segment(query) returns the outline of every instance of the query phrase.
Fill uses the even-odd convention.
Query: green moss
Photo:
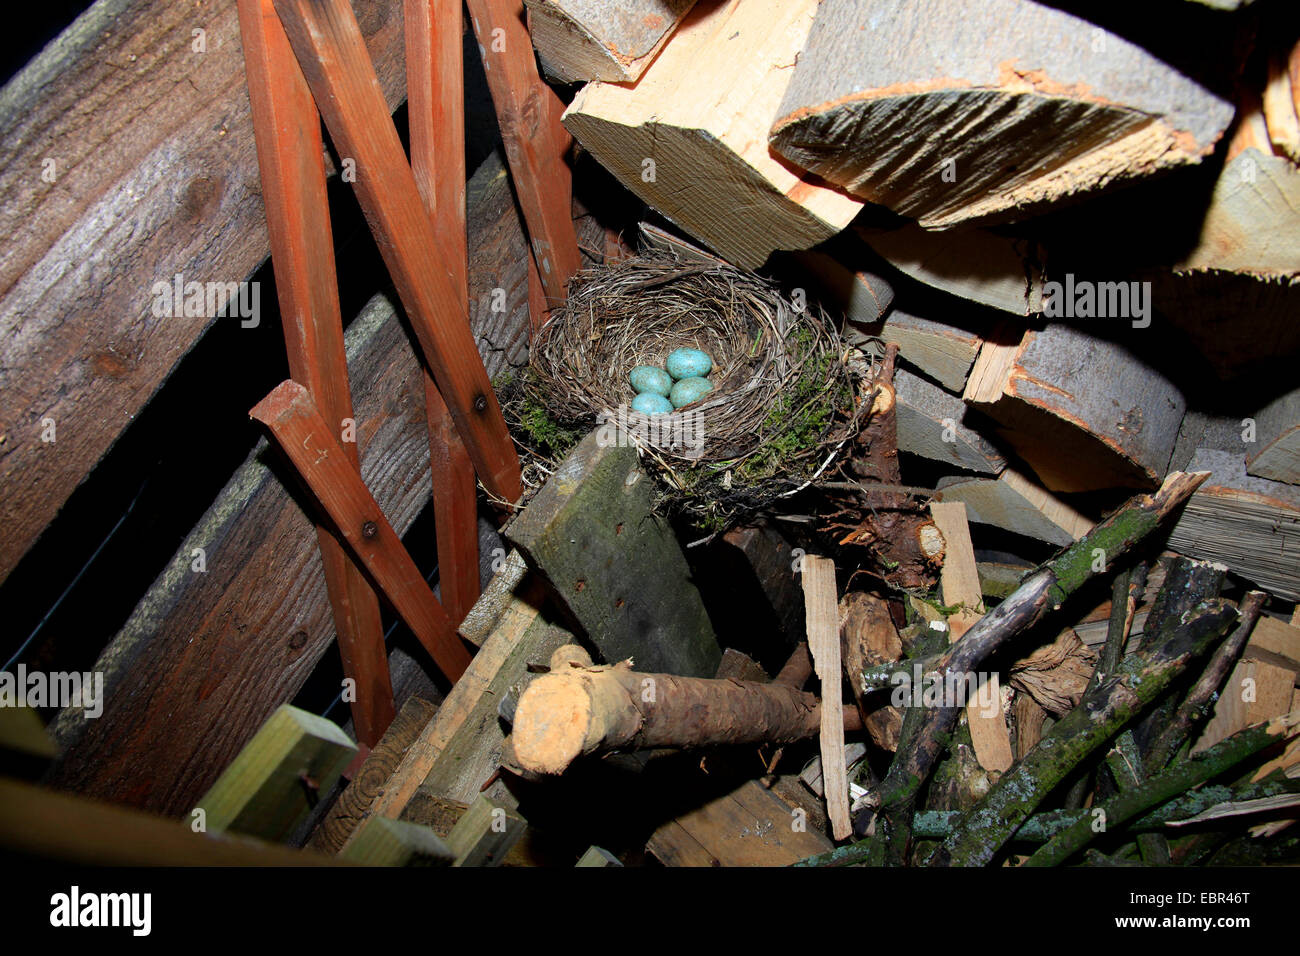
[[[534,445],[556,458],[562,457],[586,434],[582,430],[562,425],[551,415],[546,407],[535,399],[530,392],[526,391],[523,398],[519,424]]]

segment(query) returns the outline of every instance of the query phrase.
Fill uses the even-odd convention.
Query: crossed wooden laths
[[[349,0],[237,0],[262,185],[291,376],[249,412],[267,428],[319,505],[317,532],[345,675],[356,682],[352,711],[356,736],[365,747],[375,746],[395,714],[378,598],[382,594],[450,681],[460,678],[471,657],[455,629],[479,594],[476,476],[496,501],[517,501],[521,491],[519,462],[469,327],[461,41],[463,29],[460,0],[409,0],[404,4],[411,153],[408,163]],[[354,189],[415,334],[423,361],[440,581],[443,601],[439,602],[362,480],[353,417],[333,255],[320,124],[322,116],[340,156],[355,162]],[[520,0],[468,0],[530,242],[530,318],[535,329],[550,303],[563,301],[567,280],[581,265],[570,211],[571,175],[563,157],[570,142],[559,121],[562,105],[538,75]]]

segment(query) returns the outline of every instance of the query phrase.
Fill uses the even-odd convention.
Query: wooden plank
[[[358,23],[347,0],[276,0],[276,7],[338,151],[357,161],[356,193],[429,366],[484,485],[494,495],[513,502],[520,492],[518,459],[472,337],[461,300],[436,256],[437,239],[397,133],[384,107],[382,95]]]
[[[333,722],[289,705],[281,705],[198,802],[191,816],[196,827],[202,810],[203,831],[214,833],[242,833],[275,842],[285,841],[309,816],[319,792],[328,792],[357,752],[357,747]]]
[[[446,697],[434,718],[426,726],[410,749],[371,808],[371,814],[399,818],[425,781],[439,757],[476,712],[489,704],[494,714],[497,701],[484,701],[493,682],[538,618],[539,610],[536,592],[526,591],[517,597],[505,595],[505,608],[467,670]],[[501,601],[502,597],[489,588],[478,604]]]
[[[267,221],[291,377],[306,387],[327,422],[334,423],[341,434],[354,419],[335,270],[319,115],[270,0],[239,0],[239,17]],[[326,526],[318,525],[317,534],[345,676],[355,681],[357,692],[350,708],[359,742],[374,747],[395,715],[378,597]],[[359,470],[360,458],[355,441],[342,445],[353,466]]]
[[[525,0],[529,16],[530,34],[546,72],[564,83],[598,80],[613,82],[633,82],[641,75],[696,0],[621,0],[611,3],[600,0]]]
[[[549,480],[504,530],[505,536],[548,583],[608,663],[633,658],[639,670],[690,676],[712,676],[722,654],[683,553],[670,528],[655,514],[652,483],[639,466],[636,449],[616,442],[602,442],[600,429],[591,432],[577,445]]]
[[[1039,331],[1010,324],[982,349],[963,397],[999,422],[998,434],[1029,464],[1049,490],[1060,492],[1097,490],[1113,487],[1155,487],[1165,474],[1187,403],[1174,382],[1120,345],[1060,322],[1052,322]]]
[[[524,23],[522,0],[468,0],[467,5],[478,42],[517,196],[526,223],[536,271],[549,308],[566,300],[568,279],[582,267],[571,215],[572,174],[564,158],[571,140],[559,122],[564,105],[538,75],[530,38]]]
[[[197,21],[192,8],[158,0],[98,0],[0,90],[0,275],[0,469],[0,581],[6,578],[74,491],[213,322],[252,321],[235,317],[155,317],[153,287],[180,274],[185,282],[237,282],[250,278],[269,252],[235,3],[206,6]],[[397,0],[376,0],[363,9],[366,43],[376,65],[388,111],[404,99],[401,22]],[[41,419],[56,420],[58,443],[41,442]],[[194,49],[202,28],[203,53]]]
[[[404,867],[415,866],[438,866],[451,865],[455,860],[455,855],[449,846],[429,827],[407,822],[380,817],[369,817],[361,824],[354,837],[340,854],[340,858],[359,865]]]
[[[968,408],[959,398],[902,369],[896,369],[894,380],[897,409],[898,450],[978,473],[997,475],[1005,468],[1006,462],[995,447],[978,432],[963,423]]]
[[[295,867],[335,865],[333,859],[313,852],[297,850],[243,836],[194,832],[184,823],[11,780],[0,778],[0,846],[9,852],[84,866],[259,866]]]
[[[938,482],[944,501],[965,504],[970,521],[993,525],[1018,534],[1059,545],[1068,545],[1084,535],[1092,526],[1093,522],[1080,512],[1008,466],[996,480],[976,478],[944,478]]]
[[[784,866],[831,849],[833,845],[826,837],[811,829],[798,829],[800,818],[786,802],[770,790],[751,780],[729,793],[681,816],[673,825],[658,829],[646,847],[666,866]]]
[[[827,811],[834,840],[843,840],[852,834],[852,823],[849,813],[847,772],[844,761],[844,732],[842,698],[843,676],[841,662],[837,589],[834,563],[831,559],[804,554],[802,561],[801,577],[805,598],[808,644],[821,685],[821,729],[819,739]]]
[[[303,386],[287,379],[250,411],[250,415],[267,427],[356,557],[361,562],[391,605],[451,682],[458,680],[471,659],[445,612],[397,534],[334,439],[331,428],[321,418]]]
[[[944,605],[962,605],[956,613],[948,617],[949,640],[954,643],[982,617],[985,611],[976,563],[963,502],[931,502],[930,508],[935,524],[945,537],[945,559],[939,575]],[[1002,711],[997,673],[987,675],[987,692],[998,705],[995,713],[986,713],[978,701],[967,701],[966,714],[976,759],[984,770],[1002,772],[1010,768],[1014,760],[1006,718]]]
[[[279,704],[293,699],[335,637],[312,524],[266,462],[265,444],[259,444],[235,473],[94,665],[105,677],[105,708],[101,718],[87,721],[78,710],[64,710],[50,726],[63,752],[48,778],[52,784],[113,801],[147,807],[173,816],[187,811]],[[346,332],[364,480],[396,528],[404,532],[428,501],[428,448],[420,367],[393,304],[380,295],[365,307]],[[528,320],[525,264],[528,256],[503,163],[494,155],[476,173],[469,185],[473,330],[492,374],[524,360]],[[206,556],[207,573],[194,573],[195,548]],[[503,308],[497,312],[495,288],[504,292]]]
[[[769,152],[766,136],[812,22],[818,0],[754,0],[744,3],[698,4],[634,86],[594,83],[582,88],[566,112],[563,121],[582,145],[626,187],[700,242],[739,267],[759,268],[774,249],[808,249],[848,226],[863,204],[796,172]]]
[[[523,836],[527,826],[526,821],[514,811],[482,795],[473,803],[448,835],[445,842],[454,855],[453,867],[475,867],[500,865],[511,849]]]
[[[1296,672],[1258,660],[1243,658],[1236,666],[1221,691],[1212,716],[1201,736],[1192,747],[1191,754],[1197,754],[1239,731],[1247,727],[1290,712]]]
[[[411,746],[437,711],[437,706],[418,697],[411,697],[403,706],[378,744],[372,749],[333,805],[313,831],[308,845],[327,854],[339,852],[360,823],[369,817],[372,804],[383,791],[389,779]]]
[[[468,276],[465,192],[466,188],[461,3],[450,0],[411,0],[405,4],[411,169],[422,199],[440,241],[439,251],[460,306],[468,311]],[[477,491],[471,459],[432,376],[425,372],[425,388],[439,571],[440,597],[453,621],[460,621],[473,605],[479,594],[477,514]]]
[[[1234,117],[1232,106],[1130,40],[1062,10],[1025,0],[985,0],[961,17],[952,17],[941,0],[823,0],[775,118],[770,138],[771,148],[791,162],[856,195],[937,229],[968,223],[1022,218],[1050,203],[1203,159]]]

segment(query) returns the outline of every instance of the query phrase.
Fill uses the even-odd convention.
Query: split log
[[[618,83],[633,82],[640,77],[681,20],[694,4],[696,0],[619,0],[615,3],[587,0],[525,0],[529,16],[529,29],[543,68],[563,84],[599,80]]]
[[[896,386],[898,446],[901,451],[978,473],[998,475],[1007,464],[996,448],[979,433],[963,423],[968,408],[961,399],[900,368],[895,374],[894,382]]]
[[[840,601],[841,639],[843,666],[849,680],[864,725],[873,742],[887,752],[896,752],[902,725],[901,709],[863,694],[859,675],[873,667],[902,660],[904,652],[887,603],[879,597],[859,591],[850,591]]]
[[[863,203],[795,172],[768,151],[766,136],[812,22],[817,0],[755,0],[751,2],[696,5],[634,87],[593,82],[579,92],[563,117],[573,136],[631,191],[709,248],[741,268],[758,269],[775,249],[807,249],[837,233],[851,222]]]
[[[898,346],[900,356],[909,364],[951,392],[960,393],[965,386],[974,362],[981,350],[983,339],[978,331],[971,328],[938,322],[895,308],[883,320],[864,323],[853,322],[847,325],[845,333],[846,341],[857,346],[874,345],[873,351],[883,354],[884,343],[893,343]]]
[[[1300,389],[1280,397],[1255,414],[1257,447],[1247,457],[1247,473],[1253,476],[1300,486]]]
[[[1233,107],[1134,43],[1068,13],[1026,0],[988,0],[953,18],[939,0],[886,0],[865,5],[849,0],[823,1],[771,131],[771,146],[791,162],[863,198],[920,221],[927,228],[1020,217],[1043,205],[1203,159],[1232,120]]]
[[[894,300],[895,292],[889,281],[858,260],[869,257],[871,253],[859,244],[845,243],[835,245],[833,254],[825,245],[817,250],[797,253],[794,257],[801,270],[812,278],[822,300],[842,312],[848,321],[847,332],[851,334],[857,325],[867,325],[875,323],[889,310]],[[846,244],[851,248],[858,247],[863,255],[854,255],[845,249]],[[850,236],[847,232],[840,236]]]
[[[511,739],[514,757],[521,768],[534,773],[562,774],[577,757],[617,749],[687,748],[744,743],[789,743],[819,734],[821,725],[820,704],[815,696],[784,685],[633,672],[626,662],[610,666],[594,666],[582,648],[572,645],[558,649],[552,657],[551,672],[535,679],[519,698]],[[855,709],[845,714],[845,729],[860,729]]]
[[[1089,531],[1093,524],[1086,516],[1012,468],[1006,468],[996,480],[948,477],[939,481],[938,488],[945,502],[965,503],[971,521],[992,525],[1017,534],[1058,545],[1067,545],[1077,540]]]
[[[1215,707],[1214,713],[1204,732],[1192,747],[1190,753],[1194,756],[1199,756],[1219,742],[1237,733],[1243,728],[1287,714],[1290,710],[1296,673],[1258,660],[1243,659],[1237,665],[1223,687]]]
[[[981,229],[966,229],[943,232],[928,231],[912,222],[896,227],[858,226],[853,230],[874,252],[900,271],[918,281],[964,299],[1020,316],[1029,316],[1043,311],[1046,251],[1035,241]]]
[[[5,579],[69,498],[189,351],[215,322],[254,321],[204,310],[203,316],[154,316],[154,285],[180,274],[186,283],[235,283],[250,278],[270,252],[235,3],[206,6],[197,18],[193,8],[160,0],[98,0],[8,82],[0,95],[0,258],[0,422],[4,422],[3,486],[0,490],[0,581]],[[377,0],[362,10],[363,34],[389,111],[404,98],[401,3]],[[48,417],[57,422],[57,445],[41,441],[41,420]],[[202,53],[191,30],[203,29]]]
[[[964,397],[1000,423],[998,434],[1033,468],[1048,489],[1057,492],[1086,491],[1117,487],[1150,487],[1158,483],[1165,473],[1186,406],[1182,393],[1166,377],[1115,342],[1098,338],[1063,323],[1050,323],[1044,329],[1019,331],[1009,325],[991,341],[986,342],[973,368]]]
[[[997,782],[987,796],[964,817],[961,826],[949,836],[928,861],[933,865],[976,866],[988,864],[1052,789],[1081,762],[1152,702],[1236,620],[1236,611],[1230,603],[1218,600],[1199,606],[1196,613],[1182,621],[1172,622],[1158,637],[1151,650],[1130,654],[1114,677],[1091,690],[1071,713],[1054,725],[1050,734],[1023,760]]]
[[[1300,549],[1300,487],[1247,476],[1243,455],[1200,448],[1192,459],[1191,468],[1213,472],[1211,477],[1194,495],[1170,534],[1169,547],[1187,555],[1219,562],[1266,591],[1290,601],[1300,600],[1300,567],[1293,557]]]

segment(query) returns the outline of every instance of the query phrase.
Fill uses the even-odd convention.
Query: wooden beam
[[[302,385],[287,379],[250,411],[250,415],[267,427],[360,563],[364,565],[384,595],[450,681],[457,680],[469,664],[470,657],[447,616],[397,534],[334,439],[331,429],[321,418]]]
[[[405,867],[414,866],[443,866],[454,864],[457,854],[429,827],[413,823],[380,817],[369,817],[359,827],[354,837],[339,855],[341,859],[361,865]]]
[[[205,832],[245,834],[283,843],[307,819],[320,793],[329,791],[357,752],[357,747],[335,723],[287,704],[281,706],[261,728],[196,805],[190,822],[197,826],[201,810]]]
[[[468,275],[465,190],[466,185],[461,4],[458,0],[408,0],[405,6],[411,168],[421,197],[440,242],[440,256],[461,308],[468,310]],[[460,621],[473,605],[479,594],[477,507],[477,489],[471,459],[432,376],[425,371],[425,389],[441,600],[453,621]]]
[[[641,75],[681,20],[694,4],[696,0],[619,0],[613,3],[591,3],[580,0],[525,0],[529,16],[529,31],[545,70],[565,84],[598,80],[613,82],[633,82]]]
[[[445,842],[454,855],[453,867],[479,867],[500,865],[512,848],[524,835],[528,823],[515,811],[497,803],[485,796],[481,796],[473,803],[449,833]]]
[[[266,446],[258,442],[183,542],[94,665],[104,675],[105,707],[99,719],[86,720],[79,709],[64,710],[50,726],[63,752],[46,779],[55,786],[172,815],[185,813],[280,703],[292,700],[335,638],[313,525],[267,463]],[[421,371],[402,320],[387,297],[377,295],[349,325],[346,335],[365,482],[397,530],[404,533],[428,502],[428,451]],[[472,177],[469,187],[472,330],[493,375],[525,360],[528,319],[525,263],[529,258],[503,163],[494,153]],[[205,555],[207,573],[194,573],[195,548]],[[155,703],[142,712],[134,703],[144,698]],[[505,291],[501,308],[494,289]]]
[[[765,138],[817,9],[817,0],[752,0],[744,3],[697,4],[635,86],[591,83],[580,91],[564,115],[564,123],[586,149],[626,187],[690,235],[739,267],[759,268],[774,249],[808,249],[848,226],[863,204],[802,174],[771,154]]]
[[[338,150],[357,164],[356,193],[402,301],[422,351],[484,485],[499,498],[513,502],[520,493],[519,462],[469,329],[462,298],[457,294],[436,255],[437,238],[383,98],[356,19],[348,0],[276,0],[276,8]]]
[[[333,805],[315,828],[309,842],[312,848],[328,853],[338,853],[362,821],[368,818],[372,805],[382,792],[405,754],[438,710],[436,706],[418,697],[412,697],[404,705],[379,743],[372,749]]]
[[[270,0],[239,0],[241,33],[275,275],[291,376],[305,386],[325,418],[343,434],[349,422],[355,424],[337,290],[319,114]],[[378,597],[326,526],[318,524],[317,533],[345,676],[356,681],[356,694],[351,707],[357,739],[368,747],[376,745],[395,714]],[[343,444],[354,468],[361,468],[356,441]]]
[[[949,16],[942,0],[824,0],[776,114],[770,139],[773,149],[791,162],[863,198],[935,228],[1021,217],[1051,203],[1207,157],[1233,117],[1232,106],[1128,39],[1069,13],[1027,0],[985,0],[961,17]]]
[[[7,83],[0,100],[0,236],[0,362],[7,380],[0,392],[4,481],[0,487],[0,581],[6,578],[77,488],[212,324],[246,321],[237,317],[154,317],[154,285],[181,275],[184,282],[236,282],[249,278],[270,254],[250,110],[235,3],[206,4],[197,20],[193,8],[161,0],[97,0]],[[364,7],[366,46],[376,66],[386,110],[397,108],[404,96],[401,19],[398,0],[375,0]],[[48,417],[57,422],[57,443],[41,442],[41,420]],[[202,52],[192,30],[202,28]]]
[[[549,310],[566,299],[568,279],[582,267],[571,215],[572,173],[564,158],[571,140],[559,122],[564,107],[554,92],[538,77],[531,41],[523,20],[523,0],[467,0],[471,21],[484,61],[484,66],[519,203],[524,215],[537,273]]]
[[[705,676],[715,672],[721,651],[682,551],[670,528],[654,512],[652,483],[640,466],[636,449],[625,444],[602,441],[600,429],[592,431],[574,448],[556,473],[563,477],[547,482],[505,529],[505,536],[547,581],[607,662],[613,663],[632,657],[640,669],[692,676]]]
[[[837,589],[834,562],[827,558],[804,554],[802,561],[801,576],[805,598],[808,642],[821,688],[821,725],[819,741],[826,805],[834,840],[845,840],[852,834],[852,823],[849,812],[847,770],[845,765],[842,696],[843,676],[841,662]]]

